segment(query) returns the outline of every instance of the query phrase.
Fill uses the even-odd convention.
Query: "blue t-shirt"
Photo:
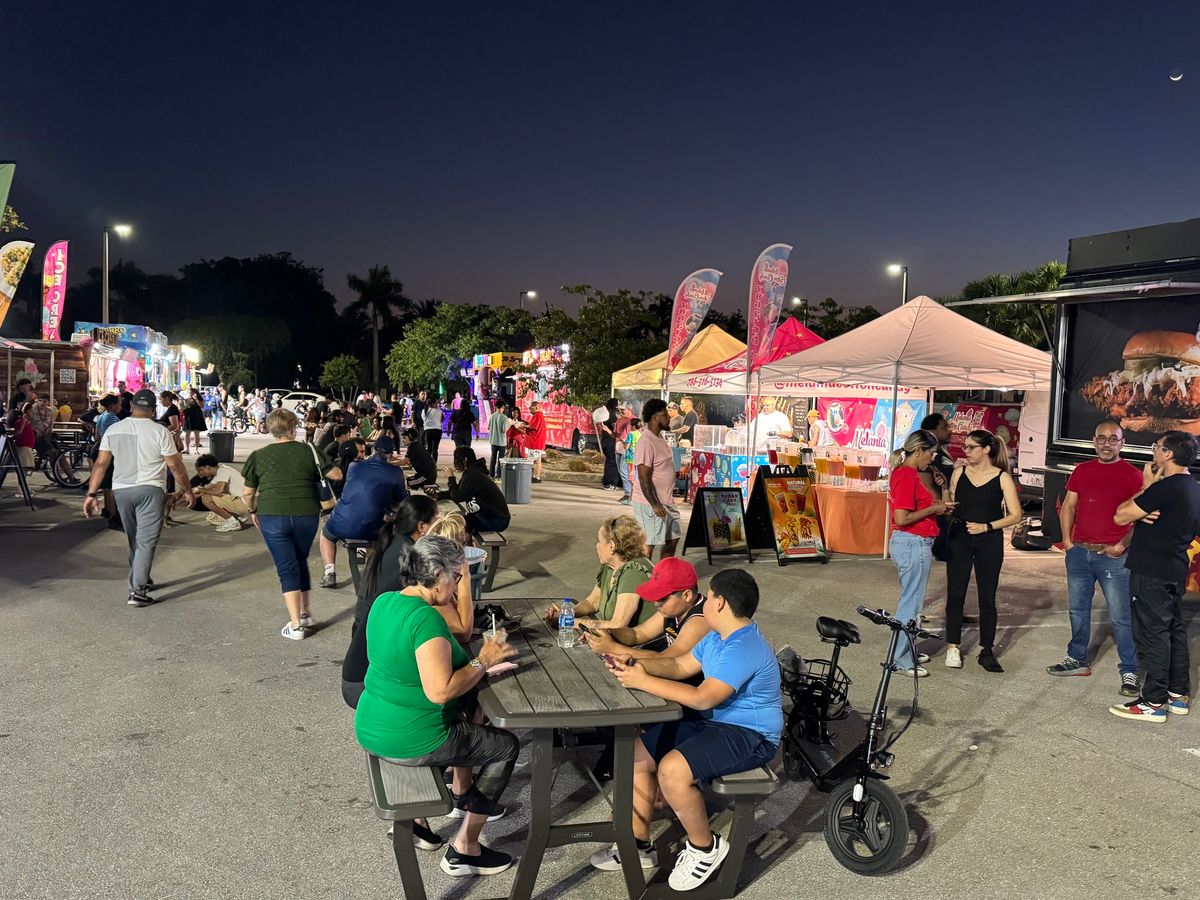
[[[360,461],[349,467],[343,491],[327,522],[326,526],[331,534],[343,539],[356,540],[375,540],[383,523],[384,514],[408,496],[403,471],[389,464],[384,456],[374,455],[369,459]]]
[[[105,410],[96,418],[95,422],[97,439],[102,438],[105,432],[111,425],[115,424],[120,420],[118,416]]]
[[[717,707],[701,713],[704,718],[753,730],[775,744],[779,744],[783,723],[779,664],[755,622],[739,629],[724,640],[714,631],[702,638],[691,652],[701,665],[705,678],[716,678],[734,689],[734,694]]]

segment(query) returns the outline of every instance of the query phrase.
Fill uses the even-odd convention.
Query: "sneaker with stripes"
[[[1187,715],[1190,710],[1190,695],[1184,694],[1176,694],[1168,692],[1168,699],[1167,706],[1171,714],[1180,715]]]
[[[683,891],[695,889],[705,883],[719,867],[729,853],[729,846],[719,833],[713,832],[713,846],[707,851],[698,850],[689,841],[685,840],[684,846],[668,879],[669,886],[674,890]]]
[[[1140,697],[1128,703],[1113,705],[1109,710],[1111,714],[1120,717],[1153,724],[1162,724],[1167,720],[1168,712],[1165,704],[1154,705]]]

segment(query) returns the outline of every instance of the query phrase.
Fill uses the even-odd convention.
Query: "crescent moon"
[[[1171,74],[1168,78],[1173,82],[1177,82],[1181,81],[1183,77],[1182,72],[1177,74]]]

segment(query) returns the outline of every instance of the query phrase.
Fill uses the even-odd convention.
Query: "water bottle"
[[[558,642],[563,649],[568,649],[574,646],[576,642],[575,621],[575,600],[571,598],[565,598],[561,604],[559,619]]]

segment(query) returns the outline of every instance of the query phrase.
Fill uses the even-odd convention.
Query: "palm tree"
[[[403,284],[392,276],[389,266],[371,266],[365,279],[352,273],[347,276],[348,286],[358,294],[358,299],[348,306],[345,314],[352,319],[370,327],[373,335],[372,358],[372,390],[378,391],[380,387],[380,359],[379,334],[382,327],[398,323],[410,315],[412,303],[403,293]]]
[[[438,307],[442,305],[442,301],[434,299],[425,299],[411,302],[411,318],[415,320],[431,318],[436,314]]]

